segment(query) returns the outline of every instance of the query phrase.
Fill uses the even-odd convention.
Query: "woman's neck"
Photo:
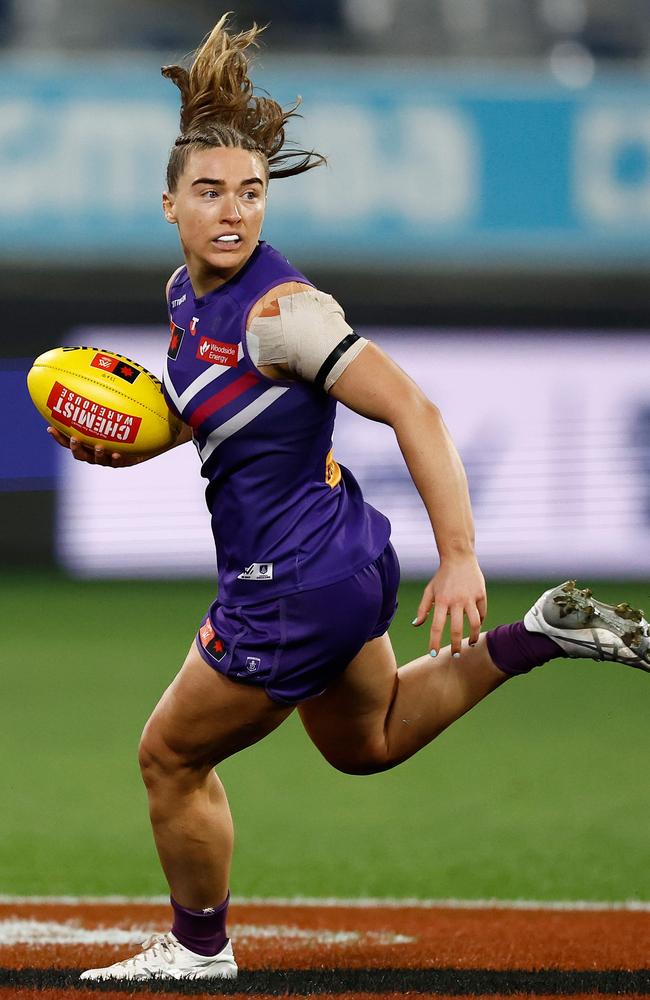
[[[221,287],[237,275],[246,265],[252,254],[244,260],[229,268],[218,269],[208,266],[202,261],[197,261],[186,255],[186,264],[195,297],[200,298]]]

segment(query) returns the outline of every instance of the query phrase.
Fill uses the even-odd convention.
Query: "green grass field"
[[[219,770],[228,790],[238,832],[232,888],[237,895],[294,895],[626,899],[650,899],[646,844],[650,802],[647,767],[650,756],[650,676],[615,665],[565,660],[508,683],[416,757],[390,773],[356,778],[335,772],[317,754],[294,716],[263,743],[224,763]],[[184,657],[202,612],[212,598],[212,582],[75,582],[56,575],[24,575],[0,577],[2,616],[2,808],[0,812],[0,893],[150,894],[166,891],[153,848],[136,760],[138,736],[152,706]],[[418,585],[404,584],[393,640],[401,662],[424,652],[425,634],[409,627],[420,595]],[[490,623],[519,618],[539,592],[540,583],[492,584]],[[597,596],[648,605],[648,586],[601,584]]]

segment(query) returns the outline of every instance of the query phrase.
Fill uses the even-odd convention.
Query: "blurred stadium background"
[[[350,322],[386,346],[441,407],[467,464],[476,513],[479,554],[491,581],[492,621],[519,616],[534,595],[539,578],[602,577],[607,595],[644,603],[650,567],[650,322],[647,275],[650,258],[650,2],[629,0],[232,0],[236,24],[271,22],[254,78],[285,104],[302,95],[304,116],[294,138],[328,155],[329,168],[272,184],[265,236],[343,304]],[[4,310],[0,347],[0,530],[6,713],[2,751],[11,762],[0,891],[160,891],[133,757],[138,731],[157,693],[174,671],[213,589],[214,562],[198,470],[189,449],[125,473],[76,468],[50,441],[25,391],[25,374],[34,356],[57,344],[86,342],[124,351],[160,373],[167,337],[162,287],[179,260],[176,231],[162,221],[160,201],[167,152],[178,130],[177,94],[158,69],[193,49],[223,10],[205,1],[0,0],[0,293]],[[292,724],[272,738],[276,757],[256,748],[228,766],[241,834],[238,891],[504,895],[650,898],[647,864],[636,864],[650,801],[635,761],[650,749],[643,706],[647,677],[578,664],[570,674],[552,671],[510,688],[444,737],[437,752],[366,783],[327,772]],[[345,412],[335,442],[337,458],[353,468],[369,496],[391,516],[407,583],[394,639],[401,659],[417,654],[423,641],[406,627],[431,560],[428,527],[390,434]],[[298,876],[288,861],[269,870],[260,863],[253,834],[260,824],[284,838],[286,860],[310,843],[311,869]],[[344,830],[347,844],[366,844],[374,863],[334,863],[327,846]],[[285,829],[293,791],[304,798],[312,787],[319,830],[309,826],[309,808],[292,814],[292,844]],[[504,858],[503,841],[511,836],[518,850]],[[409,801],[436,803],[409,814]]]

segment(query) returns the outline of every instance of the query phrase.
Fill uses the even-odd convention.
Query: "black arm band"
[[[328,356],[320,368],[314,380],[314,385],[319,388],[324,389],[325,382],[330,372],[338,361],[356,341],[360,339],[356,333],[351,333],[344,338]]]

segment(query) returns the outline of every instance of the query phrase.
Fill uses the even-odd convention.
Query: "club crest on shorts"
[[[245,662],[245,669],[237,671],[234,676],[239,678],[243,678],[257,674],[261,666],[261,658],[253,656],[247,656]]]
[[[219,636],[218,636],[215,631],[209,618],[200,628],[199,633],[200,641],[204,649],[218,662],[226,656],[227,650]]]
[[[253,563],[245,568],[236,578],[240,580],[259,581],[268,581],[273,579],[273,563]]]

